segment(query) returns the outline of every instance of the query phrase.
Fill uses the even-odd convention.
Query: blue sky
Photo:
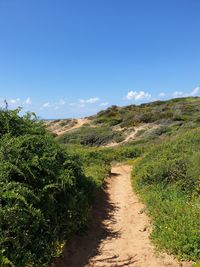
[[[29,110],[34,111],[40,116],[44,118],[82,117],[96,112],[113,104],[120,105],[137,104],[158,99],[166,99],[177,96],[200,95],[200,0],[72,0],[0,0],[0,105],[5,98],[9,103],[9,107],[23,106],[24,111]]]

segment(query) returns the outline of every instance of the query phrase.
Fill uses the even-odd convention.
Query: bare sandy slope
[[[117,166],[112,169],[112,175],[107,181],[104,192],[98,197],[93,214],[92,225],[88,231],[87,235],[81,237],[77,237],[65,248],[64,255],[64,260],[57,263],[56,267],[92,267],[118,267],[122,266],[145,267],[161,267],[168,266],[179,267],[177,266],[188,267],[193,265],[190,263],[179,263],[170,256],[166,254],[158,255],[154,252],[154,249],[149,239],[150,226],[148,218],[143,211],[145,206],[139,202],[137,197],[132,190],[130,178],[130,166]]]
[[[134,127],[134,131],[130,132],[123,141],[118,143],[116,142],[112,142],[104,146],[105,147],[111,147],[118,146],[124,144],[125,144],[134,140],[138,139],[138,136],[137,136],[140,131],[144,131],[151,130],[158,128],[159,128],[159,125],[158,125],[151,123],[147,123],[136,127]]]
[[[72,127],[71,128],[62,130],[62,129],[56,134],[61,135],[72,130],[77,129],[84,125],[85,124],[89,123],[89,120],[86,118],[82,118],[84,119],[76,119],[77,121],[77,123]]]
[[[46,124],[49,129],[54,133],[57,135],[61,135],[66,133],[67,132],[77,129],[88,123],[90,123],[90,120],[87,118],[82,118],[78,119],[71,119],[66,125],[62,126],[62,123],[65,123],[66,120],[59,120],[55,122],[47,122]]]

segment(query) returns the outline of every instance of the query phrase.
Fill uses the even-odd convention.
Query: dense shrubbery
[[[52,257],[56,255],[57,246],[63,241],[68,239],[73,234],[81,230],[85,225],[87,218],[92,188],[92,184],[88,178],[86,178],[82,170],[80,160],[75,155],[71,155],[48,134],[39,122],[35,118],[31,119],[31,114],[24,117],[18,117],[18,111],[10,111],[4,110],[0,112],[0,175],[0,266],[14,266],[18,267],[29,266],[42,266],[49,261]]]
[[[17,114],[21,111],[20,107],[19,109],[9,111],[5,110],[0,110],[0,138],[5,134],[9,134],[12,136],[17,136],[27,134],[45,134],[46,132],[45,128],[43,127],[42,126],[42,122],[37,120],[36,114],[32,113],[28,113],[22,117]]]
[[[200,102],[199,98],[189,98],[185,99],[175,99],[165,102],[159,101],[138,106],[133,105],[122,108],[114,106],[98,114],[93,121],[97,125],[85,126],[56,138],[61,143],[67,144],[67,146],[58,143],[51,134],[47,132],[43,126],[32,113],[22,116],[18,116],[19,110],[12,111],[0,110],[0,266],[6,267],[11,266],[21,267],[26,266],[45,266],[57,253],[57,249],[60,244],[71,237],[75,233],[82,231],[86,224],[89,208],[97,188],[101,188],[104,178],[109,174],[111,162],[137,158],[146,153],[135,165],[133,174],[136,179],[134,185],[146,203],[154,222],[152,237],[157,244],[182,258],[200,259],[200,240],[199,236],[200,222],[200,148],[200,129],[192,130],[185,134],[184,132],[191,128],[197,128],[199,124]],[[124,139],[123,131],[115,131],[111,126],[118,125],[122,127],[127,127],[150,122],[160,122],[163,127],[140,133],[140,139],[131,143],[117,147],[103,148],[97,147],[113,141],[118,143]],[[177,137],[172,137],[178,133]]]
[[[132,105],[124,107],[120,107],[114,106],[98,113],[94,120],[95,124],[103,124],[111,126],[118,124],[122,127],[130,127],[135,126],[141,123],[146,123],[159,122],[163,120],[168,120],[168,122],[180,121],[187,122],[192,120],[196,124],[200,115],[200,100],[198,97],[194,98],[190,97],[191,98],[182,98],[174,99],[167,101],[156,101],[151,103],[143,104],[138,106]]]
[[[113,106],[103,111],[99,112],[96,116],[90,117],[90,123],[72,131],[67,132],[56,138],[62,143],[80,144],[84,146],[92,146],[96,147],[106,145],[113,142],[119,143],[125,140],[130,128],[136,127],[146,123],[153,123],[161,126],[155,129],[139,131],[136,135],[137,139],[143,139],[147,140],[154,139],[168,135],[173,135],[179,132],[184,132],[188,129],[200,127],[199,119],[200,115],[200,98],[196,97],[186,98],[174,99],[166,101],[157,101],[150,103],[139,105],[140,106],[133,105],[122,107]],[[56,122],[54,126],[58,126]]]
[[[115,131],[108,127],[94,127],[84,126],[72,132],[68,132],[63,135],[58,137],[59,142],[64,143],[66,143],[79,144],[87,146],[99,146],[108,144],[110,142],[119,142],[123,141],[124,137],[123,138],[123,133]]]
[[[178,184],[183,190],[189,191],[193,193],[198,193],[200,180],[199,181],[200,173],[200,166],[196,163],[200,162],[200,129],[189,131],[189,132],[180,136],[176,137],[169,141],[165,141],[151,151],[145,156],[141,162],[141,166],[139,165],[135,168],[138,178],[142,177],[141,178],[142,183],[150,184],[157,183],[169,184],[174,183]]]
[[[146,203],[152,217],[154,224],[152,235],[153,240],[161,247],[167,249],[168,251],[177,255],[181,258],[186,258],[195,260],[200,259],[200,237],[199,233],[200,225],[200,199],[199,195],[200,191],[200,129],[195,129],[166,141],[156,146],[152,149],[140,160],[135,164],[133,172],[134,181],[134,185]]]
[[[88,147],[77,145],[68,145],[68,149],[70,153],[79,154],[81,158],[84,165],[87,166],[90,164],[100,165],[107,166],[113,163],[115,163],[121,161],[126,161],[126,160],[135,158],[139,156],[144,152],[145,146],[142,142],[134,142],[124,145],[123,145],[112,147],[105,148],[99,147]]]

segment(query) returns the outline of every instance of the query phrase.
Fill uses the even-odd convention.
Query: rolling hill
[[[184,132],[188,129],[195,128],[200,125],[200,97],[189,97],[187,98],[179,98],[166,101],[158,101],[150,103],[138,105],[139,106],[133,105],[122,107],[114,106],[102,111],[95,115],[84,119],[68,119],[51,121],[47,123],[47,127],[56,135],[58,140],[62,143],[80,144],[86,146],[114,146],[127,143],[132,141],[162,138],[166,136],[170,136],[180,132]]]

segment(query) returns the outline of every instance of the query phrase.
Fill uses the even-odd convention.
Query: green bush
[[[19,108],[15,110],[0,110],[0,138],[5,134],[9,134],[13,136],[17,136],[25,134],[45,134],[46,132],[45,128],[43,126],[43,122],[38,120],[35,114],[33,113],[28,113],[24,116],[18,116],[18,113],[22,110]]]
[[[68,132],[63,135],[59,136],[57,139],[62,143],[67,144],[71,143],[72,144],[80,144],[86,146],[100,146],[108,144],[108,143],[113,141],[120,142],[124,140],[123,133],[115,131],[114,131],[109,127],[106,126],[102,127],[94,127],[84,126],[80,128],[71,132]]]
[[[53,137],[46,133],[45,129],[38,122],[33,120],[29,117],[18,117],[18,111],[3,111],[3,116],[0,111],[0,124],[4,125],[0,140],[0,266],[39,266],[43,266],[49,262],[56,254],[58,245],[67,240],[75,233],[82,231],[86,224],[93,189],[93,185],[83,172],[80,160],[76,155],[69,154],[64,147],[57,143]],[[18,121],[16,132],[13,128]]]
[[[158,146],[153,148],[144,158],[141,162],[135,169],[137,176],[141,178],[142,183],[150,184],[155,183],[176,183],[180,185],[184,191],[186,188],[188,192],[189,189],[193,192],[198,191],[198,187],[197,185],[199,176],[193,176],[193,171],[197,174],[200,170],[197,163],[199,159],[200,130],[195,130],[185,134],[181,137],[179,136],[171,141],[166,141]],[[196,162],[196,164],[193,163]]]
[[[104,153],[104,149],[93,147],[88,147],[77,145],[69,145],[65,147],[69,154],[75,155],[79,155],[80,159],[83,164],[83,170],[87,177],[89,177],[92,182],[94,182],[94,186],[96,190],[100,190],[104,180],[109,174],[111,165],[111,160],[108,154]]]

